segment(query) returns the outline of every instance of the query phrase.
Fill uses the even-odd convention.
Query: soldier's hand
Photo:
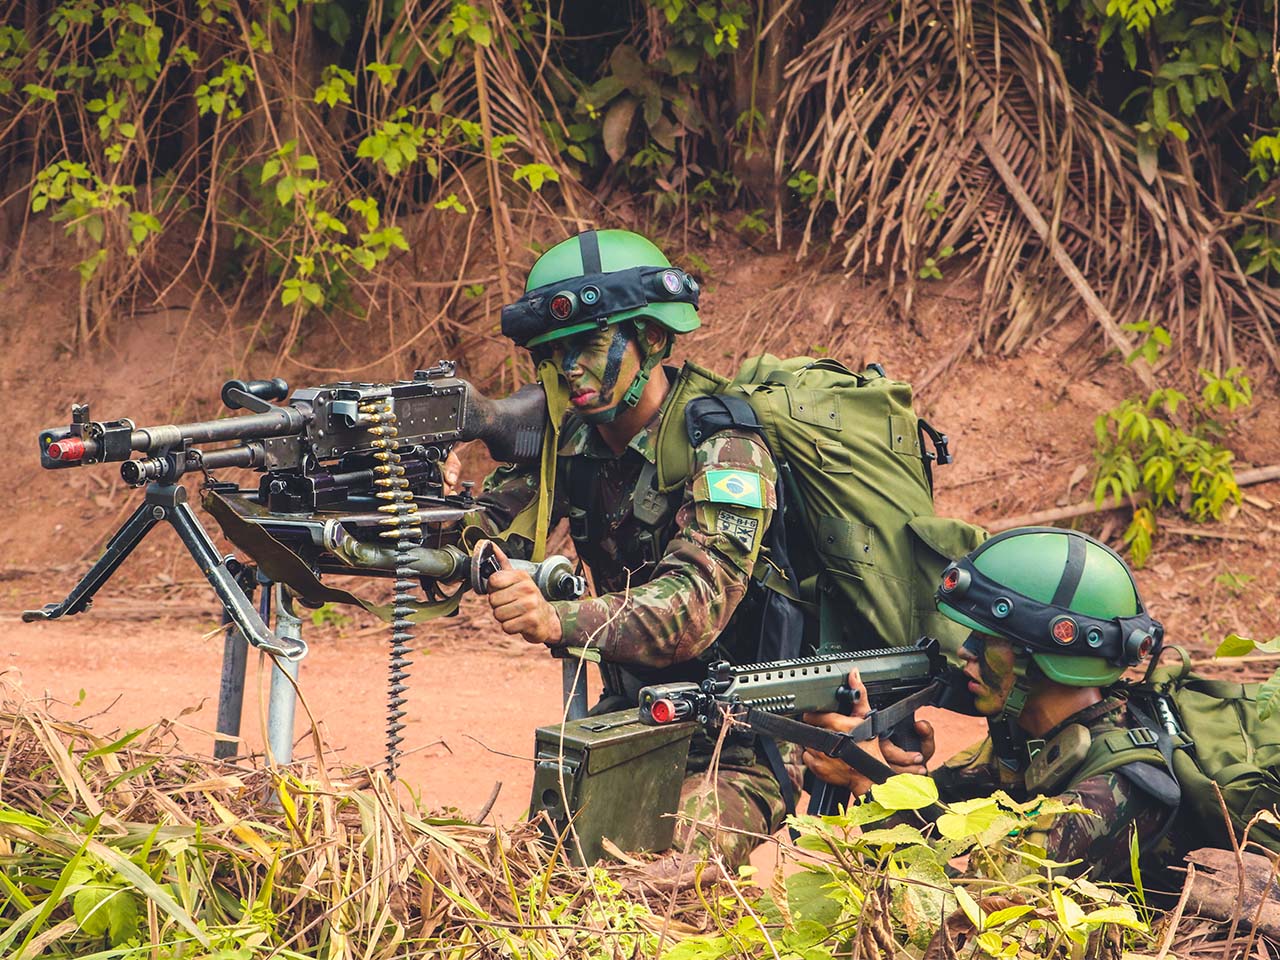
[[[512,568],[508,558],[495,544],[493,550],[500,567],[488,580],[488,599],[494,616],[508,635],[521,635],[529,643],[555,644],[560,641],[562,634],[560,621],[554,609],[543,596],[529,573]]]
[[[935,751],[935,742],[933,726],[927,721],[915,721],[915,731],[921,742],[920,750],[906,750],[887,739],[881,739],[879,744],[881,753],[887,765],[896,773],[904,773],[927,774],[927,765]]]
[[[456,451],[450,450],[442,466],[443,494],[448,495],[458,492],[461,472],[461,463]]]
[[[873,781],[845,763],[817,750],[805,749],[802,755],[803,762],[817,777],[836,786],[847,788],[854,797],[865,793],[873,786]],[[848,685],[858,696],[851,715],[832,712],[805,713],[802,718],[806,722],[823,728],[848,733],[870,712],[866,689],[855,669],[848,677]]]

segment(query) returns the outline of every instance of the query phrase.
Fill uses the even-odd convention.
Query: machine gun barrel
[[[156,454],[180,445],[253,440],[294,435],[303,430],[313,416],[308,408],[291,406],[279,407],[263,413],[176,425],[171,424],[137,428],[128,420],[118,420],[100,424],[76,419],[83,405],[75,405],[72,426],[46,429],[39,434],[41,464],[48,470],[104,462],[128,461],[132,453]],[[230,456],[231,451],[216,451],[222,456],[218,466],[250,466],[253,461],[243,462],[245,454]]]
[[[145,453],[155,453],[183,442],[198,444],[269,438],[292,435],[303,429],[313,418],[310,409],[305,407],[283,406],[267,412],[179,425],[166,425],[133,430],[132,450]]]

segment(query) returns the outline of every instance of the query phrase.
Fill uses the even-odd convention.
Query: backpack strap
[[[686,433],[692,445],[696,447],[715,434],[730,428],[739,428],[760,434],[762,428],[755,411],[744,397],[725,394],[696,397],[687,403],[684,410]]]
[[[686,363],[678,374],[666,403],[666,408],[659,427],[655,450],[658,473],[658,490],[665,494],[683,488],[692,472],[692,447],[686,429],[687,422],[684,414],[687,404],[697,398],[722,393],[729,384],[728,380],[691,363]]]
[[[1142,765],[1164,775],[1161,779],[1141,772],[1131,780],[1164,803],[1176,802],[1179,794],[1176,782],[1158,746],[1158,735],[1145,725],[1110,731],[1094,739],[1084,762],[1071,778],[1072,783],[1076,783],[1114,771],[1125,773],[1129,765]]]
[[[738,429],[755,433],[768,448],[762,428],[755,412],[744,396],[713,394],[690,399],[684,409],[686,431],[690,445],[696,447],[725,429]],[[795,574],[787,555],[785,525],[786,495],[783,482],[777,484],[777,507],[764,539],[770,559],[757,561],[756,565],[762,575],[753,576],[754,582],[779,595],[772,601],[781,608],[798,601],[794,590]],[[757,656],[767,659],[792,659],[800,654],[802,619],[779,608],[775,617],[765,613],[763,620],[774,620],[774,625],[763,623]],[[764,735],[758,737],[758,744],[779,787],[787,815],[794,815],[796,808],[795,790],[775,739]],[[791,636],[771,637],[767,635],[778,629],[785,630]]]
[[[788,532],[794,521],[788,511],[789,498],[796,493],[787,463],[770,448],[762,426],[755,411],[745,397],[727,394],[715,394],[691,399],[684,408],[686,430],[690,444],[695,447],[726,428],[744,430],[756,434],[774,459],[778,472],[776,488],[776,510],[764,537],[768,555],[757,562],[752,580],[767,590],[778,595],[800,608],[811,607],[801,596],[798,578],[789,557]],[[792,651],[764,658],[761,662],[774,659],[789,659],[799,655],[799,641],[797,637]]]

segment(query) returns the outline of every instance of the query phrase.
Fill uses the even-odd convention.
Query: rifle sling
[[[818,750],[843,762],[880,784],[893,775],[892,769],[859,747],[860,743],[887,736],[900,724],[911,719],[918,708],[932,704],[942,687],[942,682],[936,680],[920,690],[892,704],[871,712],[849,732],[833,731],[749,706],[735,719],[757,733],[794,743],[806,748]]]
[[[883,782],[894,774],[891,769],[858,746],[859,741],[847,734],[816,727],[798,720],[764,712],[755,708],[748,708],[744,717],[739,720],[757,734],[797,744],[804,748],[820,751],[846,763],[860,773],[878,783]]]

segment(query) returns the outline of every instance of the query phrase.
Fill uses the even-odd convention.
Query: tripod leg
[[[226,630],[220,683],[216,729],[218,733],[231,737],[239,737],[247,659],[247,642],[238,629],[234,628],[231,618],[223,611],[223,625]],[[234,740],[215,739],[213,754],[216,759],[228,759],[237,755],[238,745]]]
[[[306,645],[298,638],[278,638],[270,631],[229,570],[225,559],[218,556],[214,545],[186,501],[185,492],[161,518],[169,520],[215,590],[225,610],[250,644],[291,660],[301,658],[306,652]]]
[[[224,608],[221,621],[226,629],[219,695],[216,729],[218,733],[238,738],[240,731],[247,660],[248,643],[239,629],[233,628],[233,620]],[[251,601],[254,589],[260,582],[264,587],[259,603],[259,613],[264,623],[270,623],[271,583],[252,567],[246,567],[238,580]],[[214,746],[214,758],[229,759],[237,754],[237,743],[231,740],[217,739]]]
[[[65,615],[75,615],[89,608],[96,593],[151,529],[164,516],[163,512],[157,515],[153,504],[144,501],[110,539],[101,556],[75,586],[65,600],[60,603],[49,603],[39,610],[23,611],[22,620],[28,622],[56,619]]]
[[[298,659],[291,660],[279,659],[272,666],[268,710],[268,758],[273,765],[282,766],[292,761],[296,695],[294,684],[298,679],[300,663]],[[283,586],[278,584],[274,587],[277,594],[276,630],[282,646],[287,639],[301,644],[301,620],[294,613],[291,602]]]

